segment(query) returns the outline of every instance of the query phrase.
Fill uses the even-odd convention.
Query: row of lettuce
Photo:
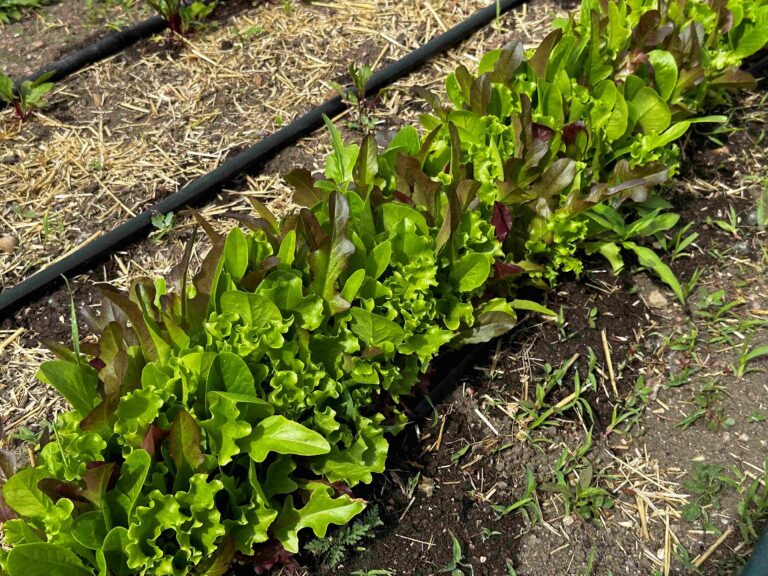
[[[682,298],[680,287],[666,264],[640,240],[668,231],[678,219],[654,189],[676,173],[679,140],[692,123],[721,121],[700,112],[727,101],[729,91],[755,84],[738,66],[768,44],[768,1],[669,1],[584,1],[577,17],[555,22],[554,31],[532,52],[516,44],[485,54],[475,75],[462,66],[446,79],[446,100],[422,90],[431,111],[420,118],[425,134],[406,126],[380,151],[372,134],[348,145],[329,122],[334,150],[326,157],[324,180],[298,169],[286,176],[302,208],[279,221],[262,205],[223,237],[202,222],[213,244],[197,275],[188,278],[189,251],[169,279],[139,279],[127,295],[105,285],[99,342],[54,349],[59,359],[42,364],[38,377],[62,393],[74,410],[59,417],[36,467],[18,471],[1,487],[0,510],[8,549],[0,551],[0,572],[12,576],[51,573],[67,576],[226,574],[235,561],[262,568],[299,549],[301,530],[324,536],[329,526],[345,524],[366,507],[350,490],[384,470],[389,438],[408,423],[400,401],[413,390],[438,351],[502,335],[517,323],[517,310],[548,311],[519,294],[554,284],[560,273],[580,272],[588,254],[601,254],[618,271],[627,253],[655,272]]]

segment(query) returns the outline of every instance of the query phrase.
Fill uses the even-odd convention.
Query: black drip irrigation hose
[[[150,229],[152,215],[173,212],[191,204],[201,202],[217,193],[222,187],[247,170],[252,170],[274,156],[280,151],[323,125],[323,115],[333,117],[344,111],[347,107],[340,97],[335,97],[303,115],[285,127],[248,148],[210,172],[185,186],[180,190],[69,255],[43,269],[15,286],[0,293],[0,321],[44,290],[66,277],[104,260],[115,250],[135,239]],[[433,57],[471,36],[475,31],[490,24],[498,16],[530,0],[500,0],[478,11],[467,19],[373,75],[366,86],[366,95],[374,95],[420,66]]]
[[[34,73],[18,80],[14,84],[17,90],[24,81],[33,81],[47,74],[50,81],[56,82],[92,64],[107,58],[131,46],[140,40],[149,37],[162,31],[168,26],[166,20],[160,16],[155,16],[127,27],[111,34],[89,45],[45,66]],[[0,109],[4,108],[8,103],[0,101]]]

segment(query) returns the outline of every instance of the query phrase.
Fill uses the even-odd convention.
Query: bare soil
[[[144,4],[136,1],[119,4],[108,1],[94,0],[92,8],[88,8],[84,0],[62,0],[27,12],[21,20],[0,27],[0,71],[14,78],[26,76],[55,61],[111,33],[116,29],[132,24],[150,15]]]

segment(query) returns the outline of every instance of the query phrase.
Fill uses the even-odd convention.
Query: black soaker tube
[[[69,276],[105,259],[112,252],[151,228],[151,217],[156,214],[167,214],[193,203],[201,202],[218,192],[223,186],[248,169],[253,169],[302,137],[323,126],[323,115],[334,116],[345,110],[345,106],[340,97],[335,97],[303,115],[284,128],[258,142],[205,175],[193,181],[175,193],[69,255],[43,269],[15,286],[0,293],[0,320],[6,317],[36,295],[60,280],[62,276]],[[499,13],[505,13],[529,0],[502,0],[476,12],[466,20],[373,75],[366,87],[367,94],[372,95],[401,78],[433,57],[465,39],[477,30],[491,23]]]
[[[166,20],[160,16],[155,16],[127,27],[117,32],[111,34],[68,55],[61,59],[47,65],[30,75],[22,78],[14,83],[17,88],[25,81],[33,81],[45,74],[51,73],[50,80],[54,82],[62,79],[90,65],[113,55],[143,39],[163,31],[167,26]],[[0,110],[8,104],[1,102]]]

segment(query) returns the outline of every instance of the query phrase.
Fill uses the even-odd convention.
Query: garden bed
[[[360,493],[381,511],[386,524],[364,550],[333,568],[324,556],[301,558],[312,574],[431,574],[454,569],[481,574],[692,574],[735,574],[753,542],[749,531],[761,528],[765,517],[748,514],[757,503],[746,501],[746,487],[760,479],[768,451],[763,357],[746,363],[744,354],[766,343],[766,230],[757,226],[756,203],[765,188],[768,171],[762,152],[767,109],[764,100],[755,95],[741,99],[730,121],[738,132],[705,136],[703,129],[685,145],[684,179],[671,188],[676,206],[697,237],[670,265],[683,284],[690,283],[690,296],[684,308],[652,277],[630,266],[617,278],[599,261],[589,261],[583,278],[562,281],[546,303],[559,315],[543,323],[532,316],[514,337],[503,337],[427,420],[410,427],[394,442],[385,474]],[[69,295],[59,290],[41,306],[27,307],[0,331],[0,352],[8,361],[0,380],[0,392],[12,399],[13,406],[4,405],[11,429],[37,423],[61,409],[61,403],[32,379],[33,369],[46,355],[37,343],[39,335],[67,340]],[[187,217],[161,238],[142,242],[74,285],[78,305],[95,306],[90,282],[105,279],[122,286],[137,276],[164,274],[178,258],[193,226]],[[499,30],[490,30],[479,40],[425,69],[379,99],[380,137],[420,111],[400,87],[409,84],[433,85],[457,63],[513,37],[541,38],[537,25],[529,28],[510,15]],[[247,179],[221,195],[203,214],[223,228],[227,210],[243,211],[246,196],[268,199],[278,213],[290,207],[278,173],[317,160],[328,146],[327,136],[319,136],[283,153],[258,177]],[[544,409],[571,405],[575,395],[581,409],[555,410],[549,427],[530,428]],[[554,387],[541,404],[524,417],[535,388],[548,378]],[[573,391],[575,375],[594,386],[582,395]],[[590,496],[571,493],[581,480]],[[758,491],[768,508],[765,484]]]

